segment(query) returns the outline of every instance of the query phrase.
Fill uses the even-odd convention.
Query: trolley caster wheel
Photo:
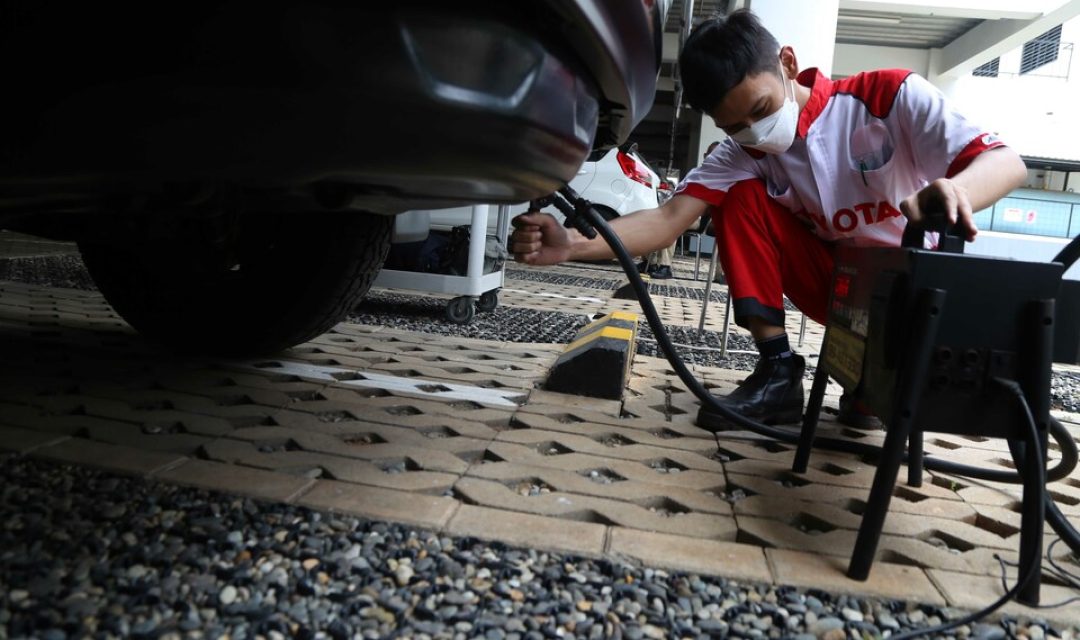
[[[445,310],[446,318],[450,321],[457,324],[467,324],[472,321],[476,313],[476,309],[471,298],[463,296],[455,298],[448,303]]]
[[[489,312],[494,311],[498,304],[498,289],[482,293],[476,306],[478,311],[483,312]]]

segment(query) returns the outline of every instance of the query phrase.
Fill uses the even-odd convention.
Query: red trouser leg
[[[815,236],[793,213],[768,196],[763,181],[747,180],[735,184],[714,212],[714,223],[720,248],[720,259],[732,298],[735,323],[747,328],[750,316],[759,316],[770,324],[784,327],[783,294],[787,296],[803,313],[821,324],[825,321],[834,262],[831,246]]]

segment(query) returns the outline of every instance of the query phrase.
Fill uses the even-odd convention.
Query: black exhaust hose
[[[798,444],[798,434],[769,426],[746,417],[725,407],[694,377],[678,354],[660,319],[646,286],[639,276],[633,260],[619,238],[603,218],[590,206],[576,208],[599,233],[614,253],[632,285],[641,307],[663,353],[680,379],[701,402],[731,422],[754,433],[787,443]],[[932,458],[925,458],[923,464],[925,469],[996,482],[1021,483],[1021,477],[1017,472],[993,470]],[[1061,449],[1062,456],[1058,464],[1047,472],[1047,480],[1059,480],[1068,476],[1077,464],[1077,447],[1071,436],[1060,422],[1051,417],[1050,433]],[[1047,521],[1074,553],[1080,553],[1080,534],[1067,520],[1047,494],[1046,503]],[[814,440],[815,446],[824,449],[866,456],[880,456],[880,447],[820,436]],[[1074,256],[1080,255],[1080,236],[1071,242],[1059,255]],[[1066,270],[1076,258],[1072,258],[1066,266]],[[1076,250],[1066,254],[1074,245]]]

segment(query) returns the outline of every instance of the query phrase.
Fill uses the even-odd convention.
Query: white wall
[[[964,75],[948,82],[938,82],[939,86],[956,104],[960,110],[985,128],[996,133],[1022,155],[1053,158],[1080,159],[1080,62],[1074,50],[1068,78],[1053,78],[1034,75],[1019,75],[1021,47],[999,58],[999,78],[986,78]],[[1080,19],[1073,19],[1063,25],[1061,43],[1080,43]],[[1062,51],[1059,55],[1068,57],[1069,51]]]
[[[1061,43],[1075,43],[1068,79],[1018,75],[1022,48],[1018,48],[1001,57],[998,78],[975,77],[969,74],[958,77],[938,76],[936,63],[941,50],[927,50],[836,44],[833,67],[835,76],[846,76],[860,71],[884,68],[909,68],[925,76],[947,95],[965,115],[985,129],[998,135],[1022,155],[1040,157],[1080,160],[1080,17],[1063,23]],[[1058,55],[1068,57],[1070,52],[1064,50]],[[1063,71],[1065,66],[1062,62],[1056,68]]]
[[[794,48],[800,68],[817,67],[827,78],[832,74],[836,28],[839,0],[815,0],[811,3],[804,0],[747,0],[746,4],[759,18],[764,25],[776,38],[781,46],[789,45]]]
[[[865,71],[890,68],[909,69],[925,77],[928,73],[930,54],[928,49],[919,49],[848,44],[836,43],[834,51],[832,76],[837,77],[846,77]]]

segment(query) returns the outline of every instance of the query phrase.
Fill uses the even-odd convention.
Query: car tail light
[[[617,152],[617,160],[620,167],[626,176],[630,179],[638,182],[647,186],[652,187],[651,176],[648,170],[642,164],[637,162],[632,156],[621,151]]]
[[[666,182],[663,181],[662,180],[658,186],[658,189],[664,191],[670,191],[672,188],[670,184]]]

